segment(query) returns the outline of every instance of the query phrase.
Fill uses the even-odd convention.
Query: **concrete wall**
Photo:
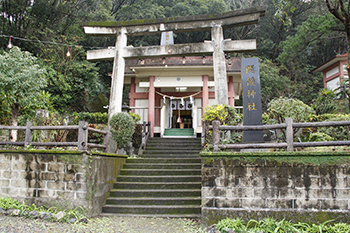
[[[85,152],[69,151],[56,152],[52,151],[26,150],[22,151],[0,151],[0,196],[12,197],[20,201],[24,201],[29,204],[43,205],[47,207],[54,206],[58,206],[62,208],[73,208],[80,206],[86,208],[89,216],[97,215],[101,212],[106,196],[111,189],[113,184],[120,169],[125,161],[126,156],[106,154],[93,154]]]
[[[202,157],[202,198],[203,202],[202,215],[202,222],[206,225],[210,225],[215,223],[219,220],[228,217],[235,218],[239,217],[246,220],[253,219],[259,220],[265,217],[273,217],[277,219],[286,219],[294,221],[321,222],[331,219],[337,219],[340,221],[350,222],[350,217],[349,213],[350,207],[350,171],[349,164],[337,165],[306,165],[302,163],[277,162],[277,160],[260,158],[256,159],[224,158],[206,158]]]

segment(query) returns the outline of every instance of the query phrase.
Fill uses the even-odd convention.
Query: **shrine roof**
[[[321,65],[309,72],[311,73],[322,72],[329,67],[336,63],[340,61],[343,61],[348,59],[348,53],[347,53],[340,55],[336,55],[335,57]]]

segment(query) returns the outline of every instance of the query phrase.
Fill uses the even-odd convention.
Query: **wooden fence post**
[[[83,151],[87,150],[88,134],[88,123],[84,121],[79,121],[78,139],[78,150],[82,150]]]
[[[105,153],[109,152],[108,151],[108,146],[110,134],[109,128],[108,127],[104,129],[107,133],[104,135],[103,141],[103,145],[107,146],[106,147],[104,150]]]
[[[215,120],[215,121],[212,122],[213,126],[213,140],[214,152],[215,152],[219,151],[218,144],[219,146],[220,138],[220,131],[219,129],[220,125],[220,121]]]
[[[285,120],[287,125],[286,130],[286,139],[287,147],[287,151],[293,151],[294,148],[293,147],[294,134],[293,133],[293,119],[291,118],[286,118]]]
[[[32,132],[30,128],[32,125],[33,127],[33,123],[28,121],[26,125],[25,138],[24,145],[25,147],[29,145],[30,145],[32,138]]]

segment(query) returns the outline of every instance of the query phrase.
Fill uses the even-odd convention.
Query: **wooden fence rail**
[[[321,122],[294,123],[293,122],[292,118],[286,118],[286,123],[282,124],[268,125],[237,126],[221,126],[219,121],[213,121],[213,125],[208,128],[213,130],[213,143],[214,151],[218,151],[220,149],[237,149],[260,148],[285,148],[289,151],[293,151],[295,147],[306,147],[329,146],[337,146],[350,145],[350,141],[335,141],[313,142],[294,142],[294,133],[293,129],[296,128],[319,127],[340,126],[350,126],[350,121],[343,121]],[[230,144],[220,144],[220,130],[241,131],[247,130],[252,131],[273,130],[276,129],[286,129],[286,142],[282,143],[262,143]]]
[[[25,138],[23,142],[0,141],[0,145],[7,145],[28,146],[28,145],[35,146],[69,146],[76,147],[83,152],[89,148],[103,148],[106,153],[108,141],[108,129],[102,130],[97,129],[88,127],[88,122],[83,121],[79,121],[79,125],[54,126],[33,126],[33,122],[27,122],[26,126],[4,126],[0,125],[0,130],[25,130]],[[32,142],[32,134],[33,130],[78,130],[78,138],[76,142]],[[88,132],[90,131],[96,133],[102,134],[104,137],[103,144],[89,143],[88,140]]]

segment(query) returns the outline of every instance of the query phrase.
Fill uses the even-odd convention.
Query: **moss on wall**
[[[263,160],[271,162],[276,162],[278,166],[284,163],[291,164],[316,165],[324,166],[350,164],[350,152],[248,152],[244,152],[240,153],[234,152],[201,152],[200,154],[202,158],[203,164],[209,164],[215,159],[220,158],[224,158],[226,161],[240,159],[238,160],[253,164],[259,163],[259,160]]]

